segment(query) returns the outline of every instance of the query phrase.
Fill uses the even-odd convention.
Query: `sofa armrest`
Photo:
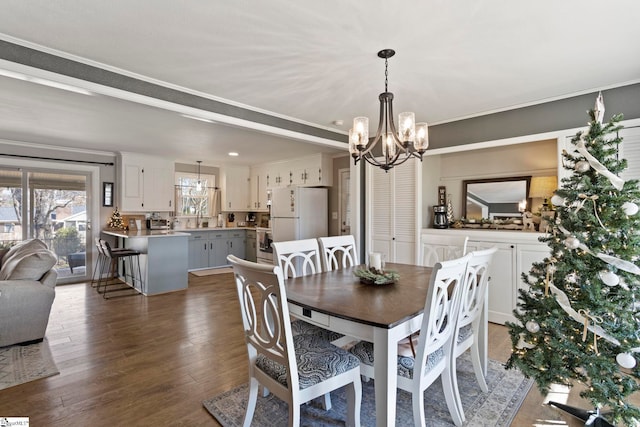
[[[45,274],[40,280],[40,281],[43,285],[51,288],[55,288],[57,279],[57,271],[54,269],[52,269],[46,273]]]

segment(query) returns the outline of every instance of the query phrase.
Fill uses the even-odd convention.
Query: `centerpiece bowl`
[[[395,283],[399,277],[398,273],[394,271],[390,270],[387,271],[383,270],[379,270],[375,268],[363,265],[355,269],[354,275],[359,278],[361,283],[369,285],[386,285]]]

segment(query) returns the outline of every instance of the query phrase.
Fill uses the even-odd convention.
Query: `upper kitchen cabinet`
[[[250,181],[250,168],[244,166],[220,167],[221,206],[221,211],[252,211],[250,200],[250,193],[249,189]]]
[[[267,199],[267,190],[268,186],[267,184],[268,174],[265,166],[256,166],[250,168],[250,207],[252,211],[261,212],[268,212]]]
[[[333,185],[333,175],[332,171],[333,161],[330,155],[319,153],[310,156],[266,165],[268,175],[269,179],[267,184],[268,188],[272,188],[283,187],[293,185],[297,186],[318,187],[328,187]]]
[[[173,185],[174,165],[173,161],[164,158],[135,153],[127,153],[123,152],[119,154],[118,172],[120,188],[118,192],[119,208],[124,212],[172,211],[174,207],[174,189]]]

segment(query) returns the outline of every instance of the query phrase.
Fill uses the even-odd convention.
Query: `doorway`
[[[350,168],[338,169],[339,177],[339,213],[340,235],[351,235],[351,225],[350,180]]]
[[[85,172],[61,171],[30,168],[13,168],[0,166],[0,247],[9,247],[23,240],[35,238],[42,240],[58,257],[56,268],[58,272],[58,283],[67,283],[87,280],[90,273],[90,265],[87,261],[87,233],[90,228],[90,204],[86,202],[90,197],[89,187],[90,174]]]

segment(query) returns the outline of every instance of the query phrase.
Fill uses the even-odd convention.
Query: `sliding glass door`
[[[24,239],[38,238],[46,243],[58,256],[58,284],[86,280],[88,276],[87,247],[87,230],[91,227],[89,222],[88,185],[89,177],[88,173],[66,171],[44,170],[25,168],[14,169],[0,166],[0,247],[9,247]]]

